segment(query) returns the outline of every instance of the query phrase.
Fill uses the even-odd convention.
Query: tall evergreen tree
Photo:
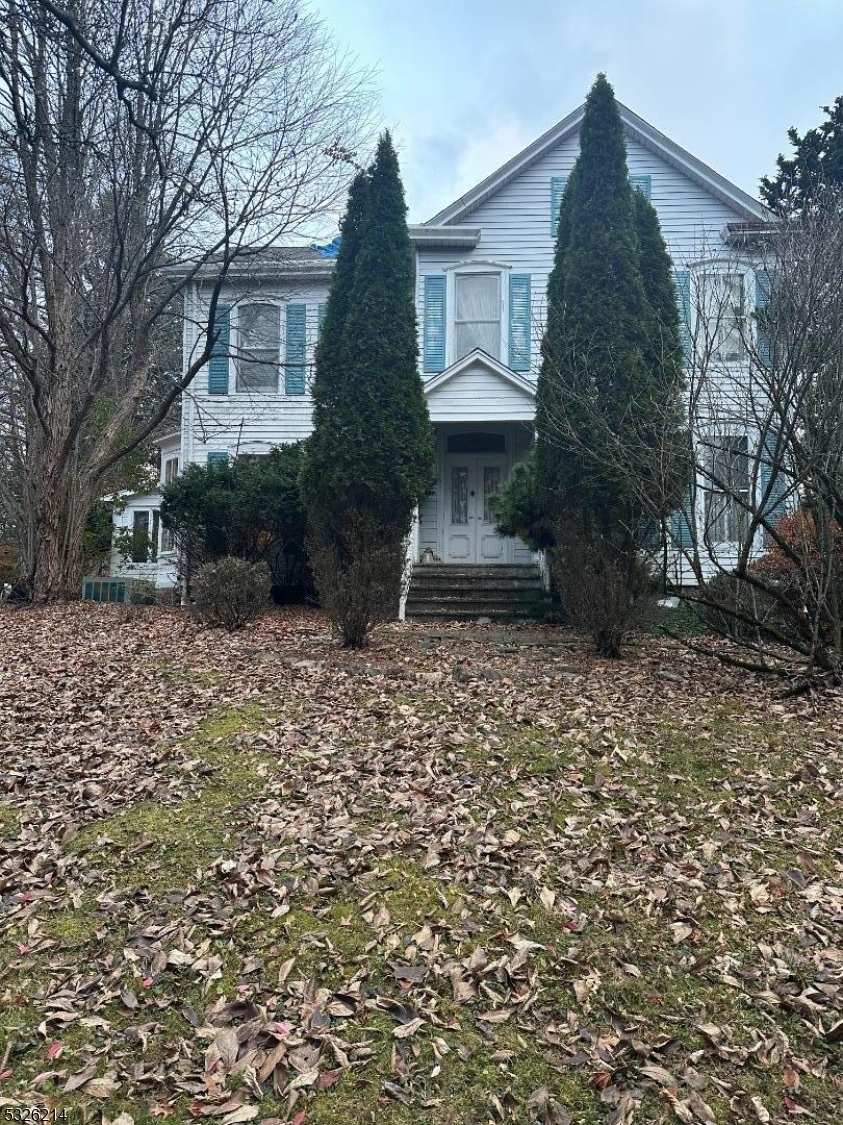
[[[548,318],[537,391],[537,480],[551,507],[561,511],[573,505],[607,531],[617,521],[625,500],[624,473],[612,473],[612,453],[593,426],[595,410],[613,436],[633,423],[633,406],[652,402],[652,376],[645,358],[653,330],[653,313],[646,296],[642,274],[633,192],[629,182],[622,122],[610,83],[601,73],[588,95],[580,137],[581,151],[563,197],[554,268],[548,290]],[[565,431],[580,440],[566,440]]]
[[[434,441],[418,368],[413,254],[406,222],[406,208],[397,157],[388,132],[381,137],[366,189],[356,180],[342,234],[353,231],[353,243],[333,281],[322,340],[316,356],[314,428],[302,481],[310,524],[313,565],[322,604],[347,645],[361,646],[374,623],[396,614],[404,563],[403,544],[411,525],[413,511],[434,481]]]
[[[823,187],[835,188],[838,193],[843,189],[843,96],[838,96],[832,105],[823,107],[826,118],[817,126],[808,130],[801,137],[795,128],[789,129],[787,135],[793,151],[791,156],[779,155],[776,162],[777,171],[774,177],[763,177],[761,181],[761,195],[766,205],[777,212],[796,213],[816,204]]]
[[[554,533],[557,580],[572,617],[592,632],[600,650],[613,656],[646,582],[638,556],[638,541],[646,516],[659,515],[682,494],[680,466],[685,444],[681,423],[682,362],[677,308],[670,261],[653,207],[630,186],[621,117],[611,86],[601,73],[588,95],[580,137],[581,151],[563,195],[553,270],[548,285],[548,313],[537,392],[536,488]],[[676,470],[675,488],[665,490],[665,464]]]

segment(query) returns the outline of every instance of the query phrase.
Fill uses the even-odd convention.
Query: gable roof
[[[534,399],[536,394],[535,384],[510,369],[480,348],[475,349],[442,371],[426,379],[423,386],[425,396],[427,396],[461,374],[468,368],[482,366],[505,382]]]
[[[735,209],[748,219],[766,219],[770,216],[762,204],[648,123],[623,104],[617,103],[626,134],[662,158],[714,196]],[[435,215],[423,225],[432,226],[457,223],[471,211],[526,169],[549,150],[578,132],[583,119],[585,107],[584,103],[468,192]]]

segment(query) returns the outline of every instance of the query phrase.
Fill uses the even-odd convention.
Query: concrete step
[[[542,587],[539,575],[528,577],[507,577],[479,578],[475,576],[464,576],[425,575],[412,578],[412,588],[429,591],[464,590],[473,590],[477,589],[506,591],[513,590],[533,591]]]
[[[519,564],[474,564],[470,565],[456,564],[417,564],[413,571],[413,578],[427,576],[470,577],[476,578],[481,577],[531,577],[539,574],[538,569],[534,564],[525,565]]]
[[[448,604],[458,604],[480,602],[491,604],[532,604],[540,593],[540,589],[526,590],[488,590],[483,587],[464,590],[451,589],[435,590],[414,587],[409,591],[407,601],[409,605],[419,601],[428,602],[440,602]]]
[[[416,621],[476,621],[480,616],[495,621],[529,621],[533,615],[526,609],[522,609],[512,606],[507,607],[469,604],[457,606],[449,606],[438,603],[419,603],[411,610],[408,602],[406,613],[407,618]]]

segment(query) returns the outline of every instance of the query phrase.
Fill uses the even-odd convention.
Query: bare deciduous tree
[[[171,6],[152,0],[75,0],[65,6],[46,0],[0,0],[0,361],[0,431],[4,462],[19,470],[0,483],[0,499],[18,526],[28,586],[38,602],[67,597],[77,593],[84,520],[111,468],[151,433],[209,358],[215,337],[209,325],[184,371],[156,358],[180,313],[181,297],[200,271],[214,265],[209,294],[210,324],[229,268],[261,248],[313,231],[313,223],[333,207],[347,180],[354,149],[365,135],[370,102],[367,81],[335,48],[319,23],[294,0],[178,0]]]

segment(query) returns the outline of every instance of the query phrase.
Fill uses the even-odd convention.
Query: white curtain
[[[496,274],[467,274],[456,277],[456,359],[461,358],[476,348],[480,349],[499,359],[501,346],[500,313],[500,277]]]

